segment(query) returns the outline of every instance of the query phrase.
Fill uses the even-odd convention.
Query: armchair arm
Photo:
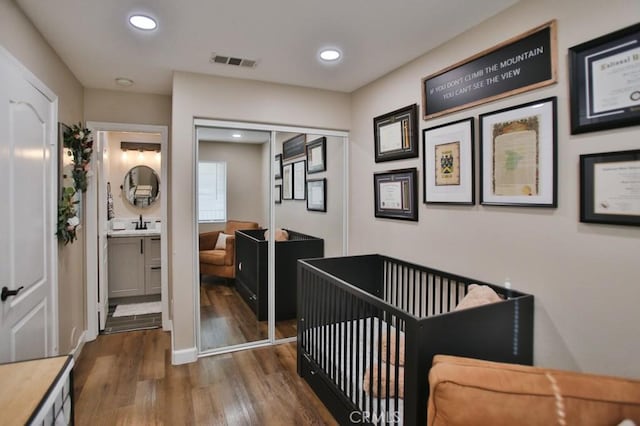
[[[219,233],[223,231],[212,231],[199,234],[199,250],[214,250],[219,234]]]
[[[225,265],[235,265],[235,235],[230,235],[226,238],[225,255]]]

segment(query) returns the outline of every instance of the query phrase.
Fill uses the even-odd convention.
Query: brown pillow
[[[390,378],[389,383],[389,397],[395,396],[396,378],[396,366],[383,363],[380,364],[381,373],[380,384],[380,394],[378,394],[378,364],[374,364],[373,366],[367,368],[363,380],[363,390],[368,393],[372,393],[374,397],[383,398],[387,396],[386,390],[387,384],[387,366],[389,369],[389,374]],[[404,367],[397,367],[398,371],[398,398],[404,398]],[[369,388],[370,380],[372,380],[372,389]],[[370,377],[372,373],[372,379]]]
[[[458,310],[470,308],[501,301],[502,300],[498,294],[490,287],[486,285],[471,284],[468,288],[468,292],[462,300],[458,304],[454,310]]]
[[[392,364],[396,364],[396,338],[398,334],[396,327],[391,327],[391,331],[387,339],[386,327],[383,324],[383,332],[381,338],[381,358],[383,362],[389,362]],[[399,343],[398,365],[403,366],[405,359],[405,337],[403,332],[399,332]],[[389,346],[389,360],[387,360],[387,346]]]

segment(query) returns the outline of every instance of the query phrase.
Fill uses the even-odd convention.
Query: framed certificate
[[[274,158],[274,178],[277,179],[281,179],[282,177],[282,154],[276,154]]]
[[[293,165],[290,163],[284,165],[282,169],[282,174],[283,178],[282,185],[282,200],[293,200]]]
[[[631,26],[575,46],[569,49],[571,113],[571,133],[575,134],[640,124],[640,23]]]
[[[304,160],[293,163],[293,200],[306,200],[306,188],[305,184],[306,178],[306,162],[307,161]]]
[[[326,137],[322,137],[309,142],[306,146],[307,168],[307,173],[309,174],[321,172],[326,171]]]
[[[640,150],[627,151],[580,155],[580,222],[640,226]]]
[[[374,118],[375,160],[375,162],[381,162],[401,159],[418,157],[418,146],[417,105],[414,104]]]
[[[412,168],[378,173],[374,173],[374,194],[375,202],[374,211],[375,217],[397,219],[414,221],[418,221],[417,182],[417,168]]]
[[[307,181],[307,210],[312,211],[326,212],[326,178],[321,179],[315,179]]]
[[[556,109],[557,99],[552,97],[480,115],[480,203],[487,205],[500,205],[542,207],[557,207]]]

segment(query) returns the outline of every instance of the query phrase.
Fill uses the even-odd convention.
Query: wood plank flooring
[[[171,366],[170,335],[160,330],[145,330],[101,336],[85,345],[74,369],[75,420],[77,425],[320,425],[336,425],[335,420],[309,387],[296,373],[296,346],[292,343],[203,358],[195,363],[177,366]]]
[[[203,276],[200,286],[201,344],[203,350],[212,349],[243,343],[261,340],[268,338],[267,321],[258,321],[255,314],[241,297],[233,284],[228,284],[223,280],[213,277]],[[294,337],[297,333],[296,324],[296,318],[289,320],[276,322],[276,338]]]

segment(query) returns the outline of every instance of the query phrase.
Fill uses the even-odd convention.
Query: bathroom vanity
[[[157,294],[161,293],[161,239],[159,230],[152,230],[133,230],[113,231],[109,233],[108,252],[109,265],[108,270],[108,298],[114,298]]]

